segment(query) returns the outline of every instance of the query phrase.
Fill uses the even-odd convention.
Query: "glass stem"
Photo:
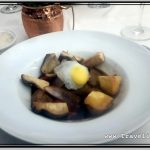
[[[140,6],[140,9],[139,18],[138,25],[141,29],[142,27],[142,20],[143,16],[144,6],[142,3]]]
[[[140,4],[139,12],[139,16],[138,25],[136,29],[134,31],[135,34],[138,35],[143,33],[144,31],[142,25],[142,21],[143,15],[144,5],[142,4]]]

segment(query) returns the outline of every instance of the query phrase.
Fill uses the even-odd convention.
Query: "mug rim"
[[[48,8],[51,7],[58,6],[62,9],[60,5],[61,4],[52,4],[54,5],[50,5],[40,6],[35,6],[37,7],[30,6],[22,5],[22,8],[35,9],[33,10],[38,9]]]

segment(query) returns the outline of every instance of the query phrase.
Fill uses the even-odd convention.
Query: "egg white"
[[[60,65],[56,67],[54,71],[55,71],[55,72],[59,79],[60,78],[64,83],[66,88],[69,89],[74,89],[74,90],[78,89],[82,87],[82,85],[78,86],[80,85],[75,84],[71,77],[71,72],[72,68],[76,65],[80,65],[78,62],[74,61],[63,61]]]

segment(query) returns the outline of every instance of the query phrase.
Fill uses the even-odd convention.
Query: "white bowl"
[[[137,45],[137,44],[113,35],[100,32],[80,31],[71,31],[69,32],[59,32],[47,34],[27,40],[9,49],[9,50],[2,54],[0,61],[0,90],[0,127],[7,132],[19,138],[29,142],[40,144],[85,144],[104,143],[113,139],[107,137],[107,135],[116,135],[118,139],[123,134],[129,133],[141,126],[149,119],[150,113],[150,91],[149,93],[150,85],[150,54],[141,46]],[[90,56],[98,51],[103,51],[106,57],[106,65],[109,64],[114,68],[113,71],[119,73],[123,78],[123,82],[120,93],[114,102],[114,107],[108,112],[98,118],[84,121],[72,122],[63,122],[52,120],[36,114],[31,111],[30,104],[31,103],[30,96],[30,88],[23,85],[20,81],[20,75],[23,73],[29,73],[36,76],[39,76],[39,68],[43,59],[45,54],[54,52],[58,55],[63,50],[67,50],[73,53],[86,57]]]

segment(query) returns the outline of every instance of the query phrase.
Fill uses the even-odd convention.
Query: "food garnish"
[[[92,56],[86,59],[76,55],[71,54],[67,51],[62,51],[58,57],[57,57],[55,53],[47,54],[46,55],[40,68],[41,74],[39,77],[34,77],[30,75],[22,74],[21,77],[22,81],[31,87],[31,105],[32,111],[36,113],[53,119],[62,120],[78,120],[92,118],[96,117],[101,115],[112,108],[114,100],[119,93],[122,81],[122,77],[116,74],[108,74],[100,69],[101,64],[105,63],[105,57],[103,52],[99,52]]]

